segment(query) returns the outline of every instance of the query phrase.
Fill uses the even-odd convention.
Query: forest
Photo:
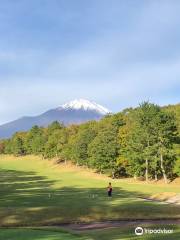
[[[109,114],[99,121],[91,121],[78,125],[65,126],[61,123],[55,121],[46,128],[34,126],[27,132],[17,132],[9,139],[0,140],[0,154],[11,154],[18,156],[31,154],[36,155],[41,155],[43,159],[56,159],[56,163],[66,163],[69,161],[79,166],[95,169],[99,173],[105,173],[114,178],[130,177],[139,178],[148,181],[152,180],[156,181],[163,178],[165,183],[167,183],[180,175],[180,104],[163,107],[147,102],[143,102],[138,107],[126,109],[116,114]]]

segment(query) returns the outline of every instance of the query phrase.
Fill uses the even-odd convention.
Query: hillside
[[[134,183],[122,180],[112,180],[113,191],[113,195],[111,199],[107,196],[106,188],[109,181],[109,178],[91,174],[89,171],[68,167],[63,164],[59,165],[55,165],[50,161],[43,161],[40,157],[34,156],[19,157],[5,156],[1,155],[0,164],[0,176],[1,180],[0,187],[0,226],[30,226],[53,225],[67,222],[71,223],[76,222],[91,222],[103,220],[118,219],[139,219],[176,218],[180,217],[180,205],[170,204],[159,202],[148,201],[145,199],[154,194],[159,194],[163,192],[175,193],[179,193],[179,185],[156,185],[140,183]]]

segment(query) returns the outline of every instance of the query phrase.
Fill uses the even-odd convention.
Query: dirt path
[[[166,225],[173,224],[180,225],[180,219],[152,219],[148,220],[144,219],[137,219],[133,220],[124,220],[108,221],[89,223],[69,224],[59,225],[59,227],[67,228],[68,229],[78,231],[83,231],[97,229],[95,230],[101,229],[118,227],[133,226],[135,226],[145,224],[150,224],[157,225],[155,224],[162,225]]]
[[[172,196],[166,196],[168,194],[164,193],[163,193],[161,194],[159,194],[154,198],[155,197],[151,198],[144,198],[140,197],[139,199],[146,201],[157,202],[159,203],[170,204],[180,205],[180,194],[175,194],[174,192]],[[163,194],[166,195],[163,198]]]

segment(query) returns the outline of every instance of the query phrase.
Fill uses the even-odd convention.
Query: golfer
[[[111,197],[112,195],[112,186],[110,181],[107,189],[108,189],[108,196]]]

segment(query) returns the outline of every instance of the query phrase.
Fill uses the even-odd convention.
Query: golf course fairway
[[[18,239],[35,240],[42,239],[46,240],[67,239],[98,239],[99,234],[101,234],[101,239],[111,239],[107,236],[117,236],[117,231],[123,234],[124,238],[113,237],[112,239],[137,239],[135,235],[130,238],[127,229],[123,231],[115,228],[104,230],[96,230],[92,232],[86,231],[78,235],[61,231],[62,230],[46,229],[34,230],[30,228],[45,227],[49,226],[53,228],[71,223],[87,223],[111,220],[159,219],[171,219],[180,218],[180,205],[169,204],[159,201],[147,201],[148,197],[158,193],[179,193],[180,189],[178,185],[143,183],[134,183],[127,180],[113,180],[105,176],[100,176],[88,170],[78,168],[66,164],[55,165],[50,161],[41,159],[40,157],[35,156],[17,157],[0,155],[0,207],[0,239],[10,239],[14,240]],[[112,198],[108,198],[106,189],[110,180],[113,187],[113,193]],[[175,236],[179,234],[178,227],[176,227]],[[146,237],[141,239],[155,239]],[[21,230],[21,235],[17,232]],[[5,229],[9,227],[14,229]]]

